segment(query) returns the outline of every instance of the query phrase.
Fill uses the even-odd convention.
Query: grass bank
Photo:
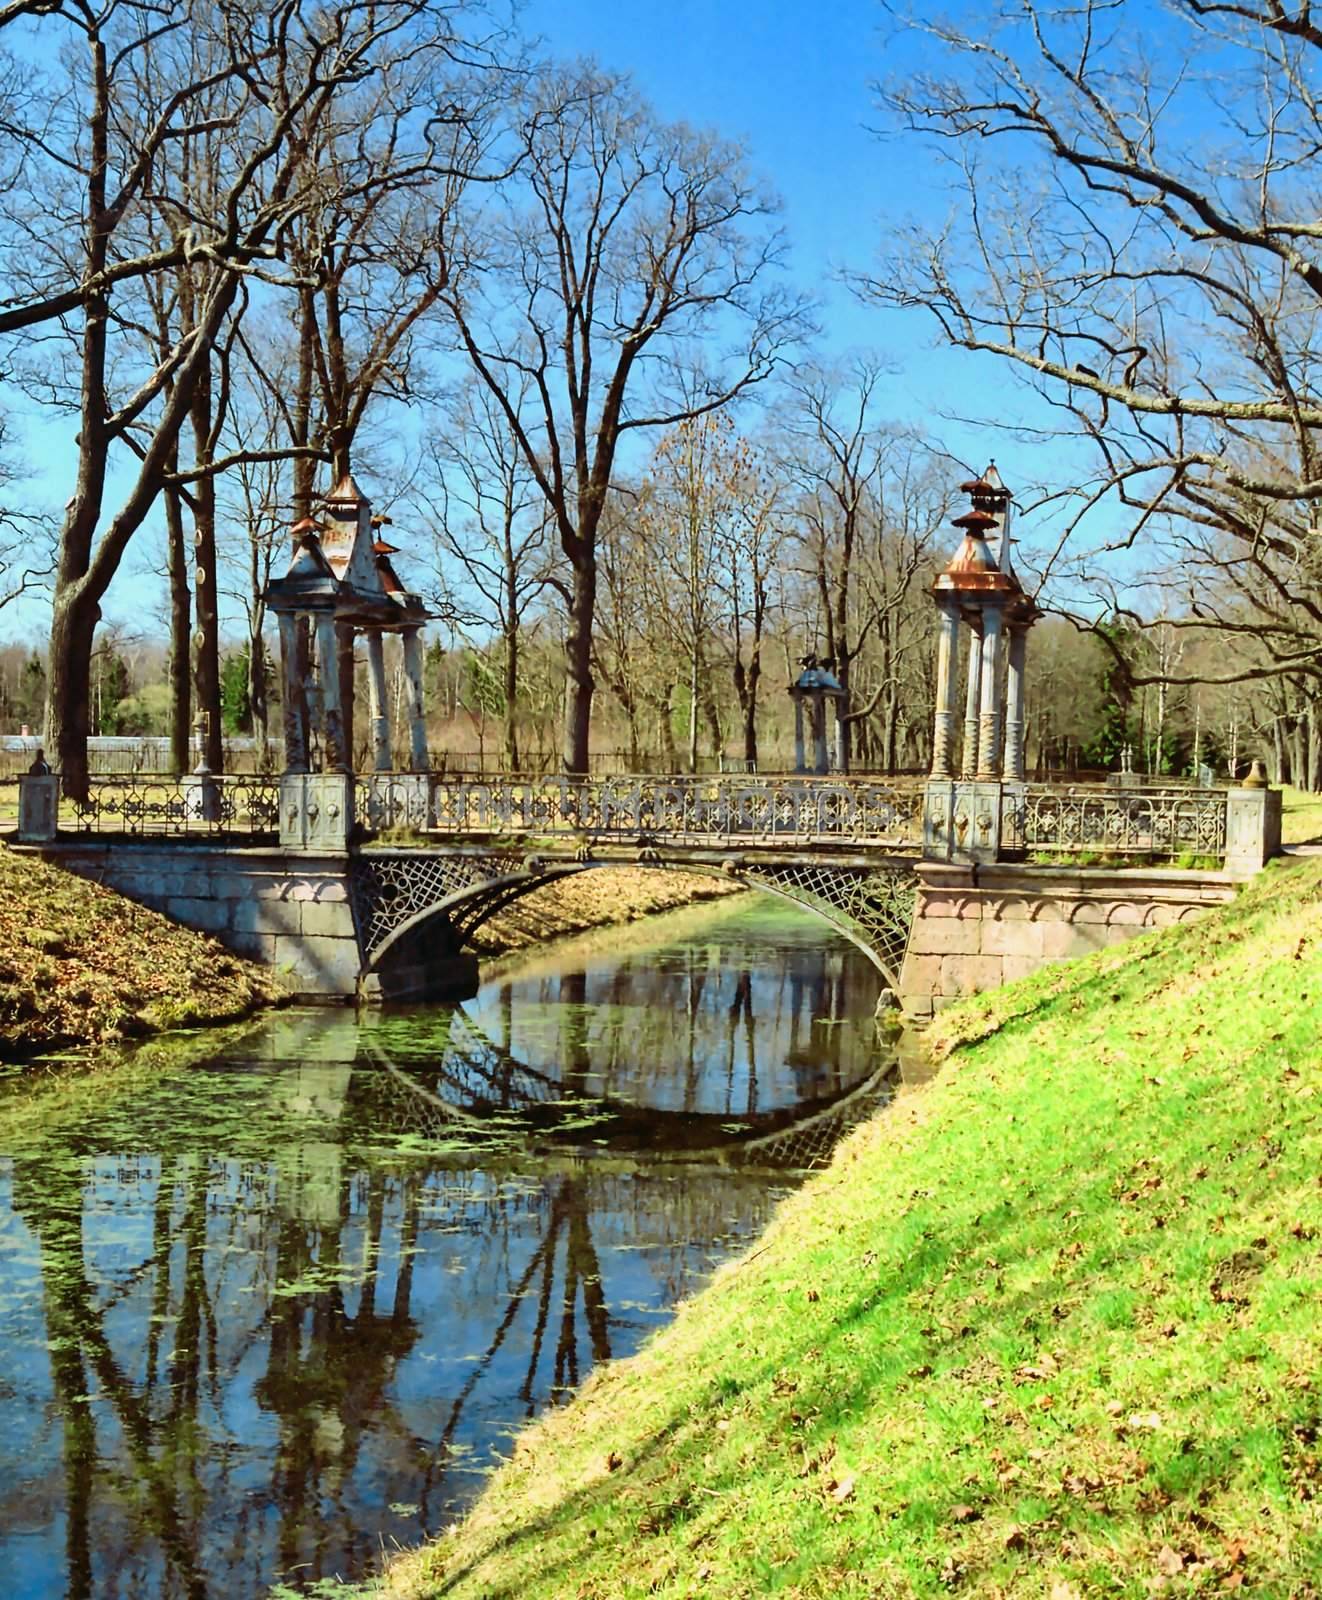
[[[470,1518],[431,1548],[397,1562],[387,1581],[393,1594],[452,1597],[805,1596],[1143,1596],[1245,1592],[1316,1600],[1322,1569],[1322,1186],[1322,859],[1275,867],[1201,923],[1145,936],[944,1013],[929,1035],[945,1066],[938,1079],[850,1138],[832,1167],[788,1201],[757,1248],[719,1274],[640,1355],[602,1370],[575,1401],[526,1431]]]
[[[48,1050],[102,1045],[174,1027],[205,1025],[230,1020],[281,997],[283,990],[272,972],[231,955],[215,940],[183,928],[109,890],[0,844],[0,1060],[17,1060]]]

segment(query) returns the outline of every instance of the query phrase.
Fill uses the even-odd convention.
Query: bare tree
[[[903,130],[929,135],[952,162],[965,193],[959,216],[940,229],[910,229],[865,287],[885,303],[926,308],[949,343],[996,356],[1022,373],[1059,418],[1059,431],[1090,443],[1096,468],[1070,484],[1055,571],[1104,568],[1108,552],[1135,547],[1168,594],[1162,626],[1216,631],[1233,647],[1213,676],[1226,683],[1285,673],[1299,679],[1322,676],[1322,542],[1316,530],[1322,473],[1315,432],[1322,420],[1317,353],[1322,277],[1313,165],[1322,129],[1322,36],[1305,5],[1291,9],[1275,0],[1179,0],[1159,9],[1134,0],[1084,0],[1074,8],[1027,0],[990,18],[982,8],[968,26],[913,14],[931,69],[885,88],[883,98]],[[1162,677],[1160,661],[1134,681]]]
[[[305,156],[310,132],[333,118],[338,94],[376,72],[384,59],[415,48],[419,29],[449,30],[448,11],[425,0],[363,0],[330,10],[297,0],[270,7],[259,0],[193,0],[171,7],[158,0],[113,0],[95,12],[72,0],[20,0],[0,14],[7,46],[21,49],[17,34],[37,17],[44,33],[61,26],[69,48],[11,126],[15,169],[0,196],[0,257],[10,290],[0,308],[0,335],[68,330],[55,358],[73,363],[78,427],[75,488],[64,518],[53,607],[48,735],[71,793],[86,793],[87,673],[101,601],[131,540],[168,481],[201,482],[229,463],[223,456],[174,476],[177,445],[246,275],[261,274],[282,252],[283,232],[308,201]],[[132,284],[193,264],[204,272],[193,305],[162,358],[149,368],[121,357],[120,335],[133,320]],[[171,148],[206,131],[222,137],[227,165],[213,205],[201,210],[185,188],[167,192]],[[108,477],[114,460],[134,463],[117,509],[106,519]],[[149,208],[170,212],[169,238],[153,245],[143,223]]]
[[[483,627],[495,627],[501,645],[503,674],[501,698],[505,725],[505,760],[511,773],[521,770],[518,731],[521,643],[526,615],[554,580],[547,509],[502,409],[488,386],[471,377],[452,398],[441,433],[431,448],[437,483],[429,498],[439,559],[446,565],[457,564],[477,604],[476,621]]]
[[[566,771],[586,772],[588,762],[598,538],[620,440],[630,431],[666,426],[719,407],[772,372],[781,351],[803,326],[801,304],[763,286],[780,250],[779,236],[764,225],[773,203],[748,177],[738,147],[658,120],[625,79],[580,64],[534,77],[512,110],[520,173],[484,206],[460,205],[443,224],[448,281],[441,297],[474,370],[496,396],[548,508],[570,571],[566,640],[567,692],[563,758]],[[678,341],[702,335],[738,340],[736,351],[698,394],[668,395],[664,378]],[[529,389],[534,415],[522,415],[514,399]]]

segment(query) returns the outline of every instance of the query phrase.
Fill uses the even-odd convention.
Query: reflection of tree
[[[16,1164],[15,1200],[41,1251],[44,1304],[52,1377],[63,1426],[67,1492],[69,1595],[90,1595],[93,1577],[91,1520],[97,1455],[96,1414],[89,1379],[95,1377],[96,1395],[113,1413],[145,1494],[146,1521],[158,1540],[167,1565],[189,1598],[205,1596],[205,1585],[197,1565],[197,1529],[186,1525],[170,1475],[181,1433],[195,1425],[197,1343],[180,1345],[171,1375],[183,1388],[182,1398],[159,1424],[121,1367],[107,1338],[99,1296],[86,1269],[83,1235],[85,1172],[80,1161],[38,1161]],[[185,1231],[205,1225],[205,1168],[200,1163],[181,1174],[186,1181]],[[199,1326],[206,1281],[186,1274],[179,1321]],[[159,1188],[167,1187],[163,1170]]]
[[[338,1492],[357,1462],[367,1427],[380,1426],[395,1368],[414,1346],[420,1330],[409,1314],[421,1193],[412,1175],[402,1179],[398,1272],[389,1312],[378,1314],[376,1303],[383,1239],[386,1175],[376,1170],[367,1176],[366,1266],[353,1277],[359,1288],[358,1310],[351,1316],[345,1304],[343,1234],[350,1220],[353,1178],[340,1181],[336,1220],[312,1225],[297,1215],[283,1217],[277,1232],[266,1368],[254,1391],[261,1406],[280,1419],[280,1443],[275,1467],[276,1497],[280,1510],[278,1557],[281,1570],[290,1570],[301,1558],[311,1529],[318,1525],[317,1506],[328,1491]],[[353,1512],[340,1508],[352,1538]]]

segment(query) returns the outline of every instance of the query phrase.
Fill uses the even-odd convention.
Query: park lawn
[[[0,1061],[12,1061],[57,1048],[98,1045],[174,1027],[208,1024],[233,1019],[283,996],[275,974],[233,955],[210,937],[190,931],[108,889],[0,844]]]
[[[1283,788],[1282,813],[1282,838],[1284,843],[1291,844],[1322,840],[1322,795],[1300,790],[1286,784]]]
[[[845,1142],[832,1166],[785,1203],[769,1231],[634,1357],[599,1370],[575,1401],[526,1429],[466,1523],[390,1568],[385,1586],[397,1595],[615,1600],[630,1596],[1130,1596],[1245,1593],[1316,1600],[1322,1578],[1322,859],[1273,867],[1204,921],[1143,936],[944,1012],[928,1035],[943,1071]]]

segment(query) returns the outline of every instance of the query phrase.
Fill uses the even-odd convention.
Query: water
[[[473,1002],[355,1019],[342,1011],[287,1011],[167,1063],[135,1060],[97,1079],[0,1092],[0,1567],[8,1597],[242,1597],[370,1572],[384,1550],[436,1533],[474,1497],[483,1473],[524,1419],[565,1398],[596,1361],[629,1353],[718,1263],[761,1229],[803,1162],[823,1159],[836,1135],[888,1095],[870,1017],[880,980],[864,956],[817,921],[765,898],[747,897],[608,936],[487,983]]]

